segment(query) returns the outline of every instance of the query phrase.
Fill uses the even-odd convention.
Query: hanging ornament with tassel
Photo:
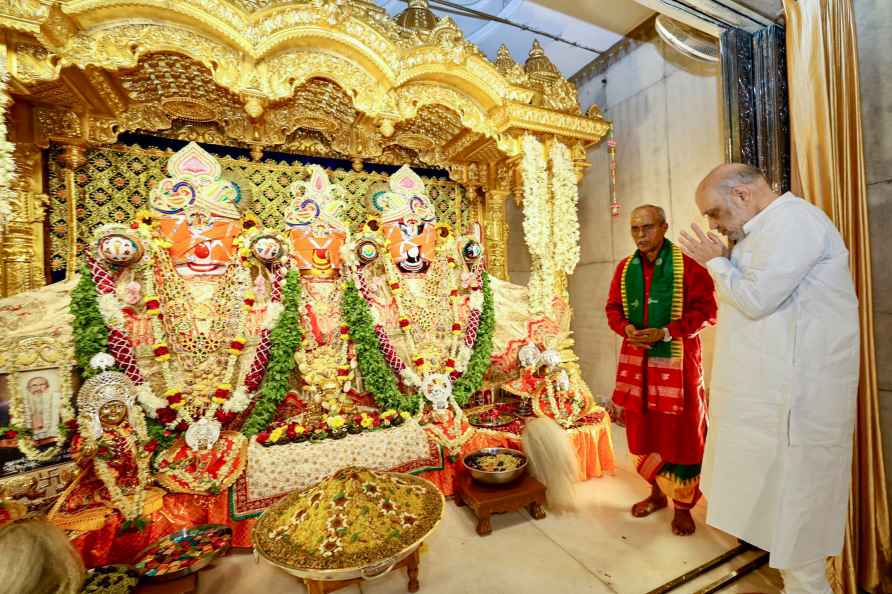
[[[611,125],[609,136],[607,143],[609,157],[610,175],[609,185],[610,189],[610,210],[612,218],[619,218],[621,208],[616,197],[616,143],[614,135],[614,129]]]

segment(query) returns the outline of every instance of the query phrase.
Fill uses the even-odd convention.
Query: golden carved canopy
[[[35,143],[45,145],[51,140],[111,143],[124,131],[164,131],[189,123],[211,124],[233,143],[270,150],[296,143],[308,131],[322,132],[335,152],[373,161],[394,144],[426,155],[428,165],[445,166],[466,163],[477,155],[513,157],[519,153],[517,137],[526,130],[558,136],[584,147],[600,140],[610,125],[602,119],[581,116],[574,87],[555,73],[547,82],[540,76],[543,64],[551,65],[537,46],[526,71],[503,72],[466,39],[450,18],[441,19],[431,28],[404,28],[373,3],[358,1],[191,0],[185,3],[160,0],[65,0],[50,5],[36,0],[0,0],[0,23],[5,29],[11,95],[29,107]],[[419,149],[417,135],[429,127],[436,132],[437,151]],[[393,136],[398,129],[410,140],[406,145]]]
[[[596,111],[581,114],[575,87],[558,73],[537,44],[524,67],[503,50],[494,64],[467,40],[449,17],[420,25],[406,16],[404,27],[371,2],[360,0],[47,0],[0,0],[0,59],[4,58],[9,75],[6,89],[13,99],[9,130],[19,171],[15,187],[21,202],[3,239],[2,294],[41,285],[42,264],[24,262],[43,250],[43,149],[53,143],[65,145],[63,165],[73,172],[83,161],[83,146],[114,144],[122,133],[133,132],[240,147],[259,160],[266,151],[348,159],[359,169],[365,161],[447,169],[455,181],[486,192],[486,226],[496,260],[505,249],[504,200],[517,186],[521,136],[529,132],[570,145],[580,174],[586,166],[585,149],[605,137],[611,125]],[[71,226],[76,231],[76,207],[71,206]]]

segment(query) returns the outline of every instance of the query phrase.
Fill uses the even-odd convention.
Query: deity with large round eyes
[[[433,258],[437,243],[436,234],[436,215],[434,207],[427,195],[424,183],[420,177],[406,165],[390,176],[388,189],[378,189],[369,196],[370,210],[380,216],[383,236],[390,250],[391,258],[402,272],[413,273],[427,272]]]
[[[185,278],[222,275],[232,263],[233,257],[236,253],[235,240],[242,231],[242,191],[238,185],[222,177],[222,168],[219,162],[195,143],[190,143],[169,159],[167,167],[169,177],[158,183],[151,191],[149,202],[154,214],[158,234],[169,243],[169,254],[178,273]]]

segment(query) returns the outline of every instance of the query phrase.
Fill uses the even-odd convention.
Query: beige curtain
[[[843,554],[829,564],[836,593],[856,594],[859,587],[868,592],[878,592],[890,569],[890,526],[880,428],[871,281],[871,259],[860,106],[858,59],[854,18],[851,0],[784,0],[787,26],[787,48],[793,169],[793,191],[822,207],[840,230],[851,252],[851,266],[860,302],[862,342],[861,377],[848,524]]]

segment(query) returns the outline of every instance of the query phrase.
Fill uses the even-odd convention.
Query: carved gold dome
[[[553,82],[561,78],[561,74],[557,68],[546,55],[538,40],[534,40],[534,42],[525,65],[525,70],[531,79],[546,82]]]
[[[430,31],[436,26],[438,20],[436,16],[429,7],[427,0],[409,0],[407,9],[397,16],[397,23],[403,27],[410,29]]]
[[[513,67],[517,65],[510,53],[506,45],[502,44],[499,48],[495,62],[495,66],[500,72],[504,74],[510,71]]]

